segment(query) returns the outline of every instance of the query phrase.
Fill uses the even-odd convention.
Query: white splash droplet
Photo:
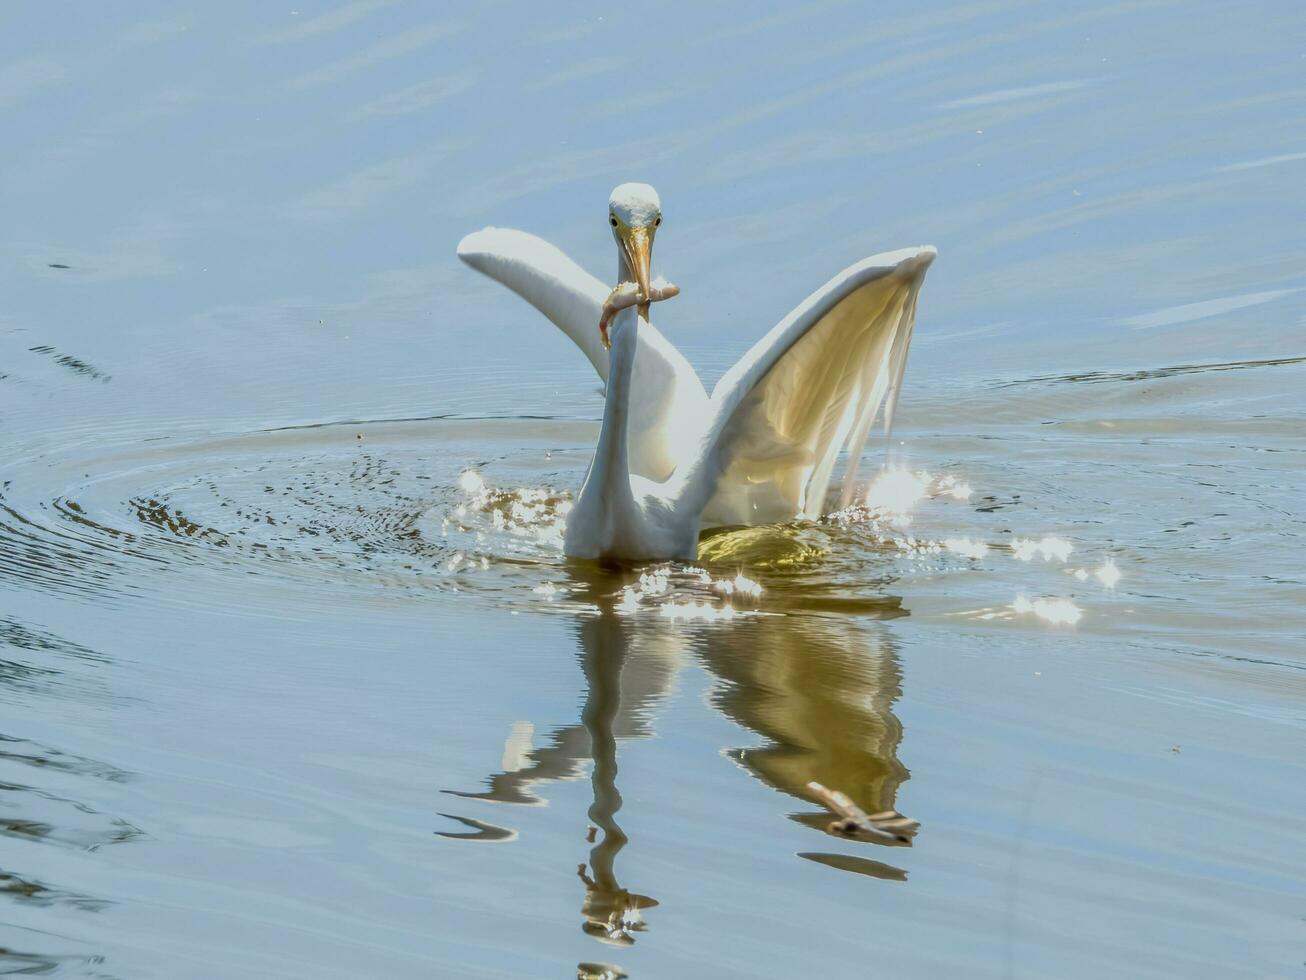
[[[1038,556],[1046,560],[1056,560],[1064,563],[1074,550],[1072,543],[1065,539],[1053,536],[1045,536],[1037,541],[1026,538],[1018,538],[1013,541],[1011,546],[1016,558],[1023,561],[1029,561]]]
[[[1112,559],[1108,558],[1104,562],[1094,573],[1098,580],[1108,589],[1113,589],[1122,576],[1119,570]]]
[[[1083,611],[1069,599],[1059,598],[1041,598],[1032,601],[1023,596],[1018,596],[1012,604],[1012,610],[1021,615],[1030,614],[1055,625],[1075,625],[1082,617]]]
[[[987,551],[987,543],[967,538],[949,538],[944,540],[943,545],[950,551],[968,558],[977,559],[984,557]]]
[[[867,492],[866,507],[901,518],[907,516],[917,502],[927,495],[931,478],[927,473],[914,474],[902,468],[885,469],[873,482]]]

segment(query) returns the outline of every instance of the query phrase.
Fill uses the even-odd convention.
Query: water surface
[[[806,4],[764,16],[743,5],[660,12],[636,78],[626,69],[630,39],[651,26],[638,10],[433,9],[368,2],[224,10],[189,5],[0,13],[0,109],[10,134],[0,244],[0,896],[0,973],[87,977],[312,977],[1297,976],[1306,960],[1306,659],[1302,644],[1306,350],[1301,12],[1296,4],[946,4],[880,13],[857,4]],[[806,292],[864,254],[921,242],[936,244],[893,444],[869,449],[857,506],[819,522],[709,534],[699,563],[603,569],[560,557],[560,524],[592,451],[601,404],[588,365],[532,311],[456,264],[461,233],[491,222],[544,233],[602,275],[611,264],[602,207],[611,184],[651,179],[667,205],[655,261],[685,292],[657,313],[710,383]],[[842,840],[805,787],[813,780],[921,821],[910,847]]]

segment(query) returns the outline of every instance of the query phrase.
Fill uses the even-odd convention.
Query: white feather
[[[467,264],[504,285],[530,303],[572,339],[590,361],[602,382],[608,379],[609,357],[601,342],[598,327],[603,303],[610,290],[550,243],[530,234],[510,229],[487,228],[464,237],[458,247],[458,256]],[[702,384],[684,356],[649,323],[638,336],[635,373],[631,396],[635,414],[629,430],[631,472],[655,479],[666,479],[675,468],[677,447],[701,428],[709,400]]]
[[[887,433],[901,387],[922,278],[937,252],[929,246],[879,254],[852,265],[818,289],[758,342],[718,383],[709,399],[686,359],[633,308],[621,311],[612,322],[612,352],[604,351],[596,329],[607,289],[553,246],[529,234],[503,229],[486,229],[462,240],[459,257],[529,300],[578,344],[606,384],[604,417],[595,458],[569,517],[565,548],[571,556],[651,559],[696,557],[699,528],[713,524],[755,524],[822,515],[838,454],[850,453],[841,506],[848,502],[861,452],[877,417],[883,417]],[[657,201],[648,185],[622,185],[612,196],[623,203]]]

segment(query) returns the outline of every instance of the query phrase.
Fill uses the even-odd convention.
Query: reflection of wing
[[[909,777],[897,755],[903,728],[891,709],[901,693],[901,673],[888,633],[851,617],[778,617],[733,623],[729,630],[713,631],[701,649],[706,668],[721,681],[711,695],[712,704],[732,720],[760,736],[763,744],[729,750],[728,755],[761,781],[805,803],[813,798],[807,784],[813,781],[841,789],[859,809],[872,813],[893,808],[900,784]],[[824,828],[830,817],[822,813],[816,826]]]
[[[552,244],[530,234],[512,229],[487,228],[464,237],[458,247],[458,256],[467,264],[512,290],[539,310],[577,344],[603,381],[607,380],[609,360],[598,330],[602,306],[610,290]],[[699,427],[707,409],[707,396],[691,365],[650,323],[639,330],[632,388],[628,440],[632,473],[663,481],[674,468],[674,448]]]
[[[718,383],[712,395],[712,420],[708,429],[704,490],[715,493],[704,515],[705,524],[750,524],[821,515],[836,458],[846,446],[850,452],[850,471],[844,482],[850,489],[862,447],[882,404],[890,416],[904,368],[914,319],[916,295],[935,250],[923,247],[873,256],[845,270],[813,294],[762,339]]]

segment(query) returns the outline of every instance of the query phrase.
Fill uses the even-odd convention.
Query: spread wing
[[[468,235],[458,245],[458,256],[468,265],[512,290],[540,311],[581,349],[605,384],[608,372],[608,354],[601,342],[598,326],[603,304],[610,290],[551,243],[523,231],[490,227]],[[662,481],[672,472],[678,454],[682,454],[687,433],[699,431],[709,402],[701,382],[683,355],[650,324],[639,331],[631,395],[631,420],[628,435],[631,472]]]
[[[697,496],[710,498],[703,515],[704,524],[754,524],[801,517],[814,518],[824,512],[832,472],[840,451],[849,450],[849,471],[845,478],[845,505],[865,440],[882,406],[888,426],[904,370],[921,282],[936,253],[930,246],[874,255],[845,270],[812,295],[756,344],[719,382],[711,397],[712,414],[703,445],[702,458],[695,474]]]

